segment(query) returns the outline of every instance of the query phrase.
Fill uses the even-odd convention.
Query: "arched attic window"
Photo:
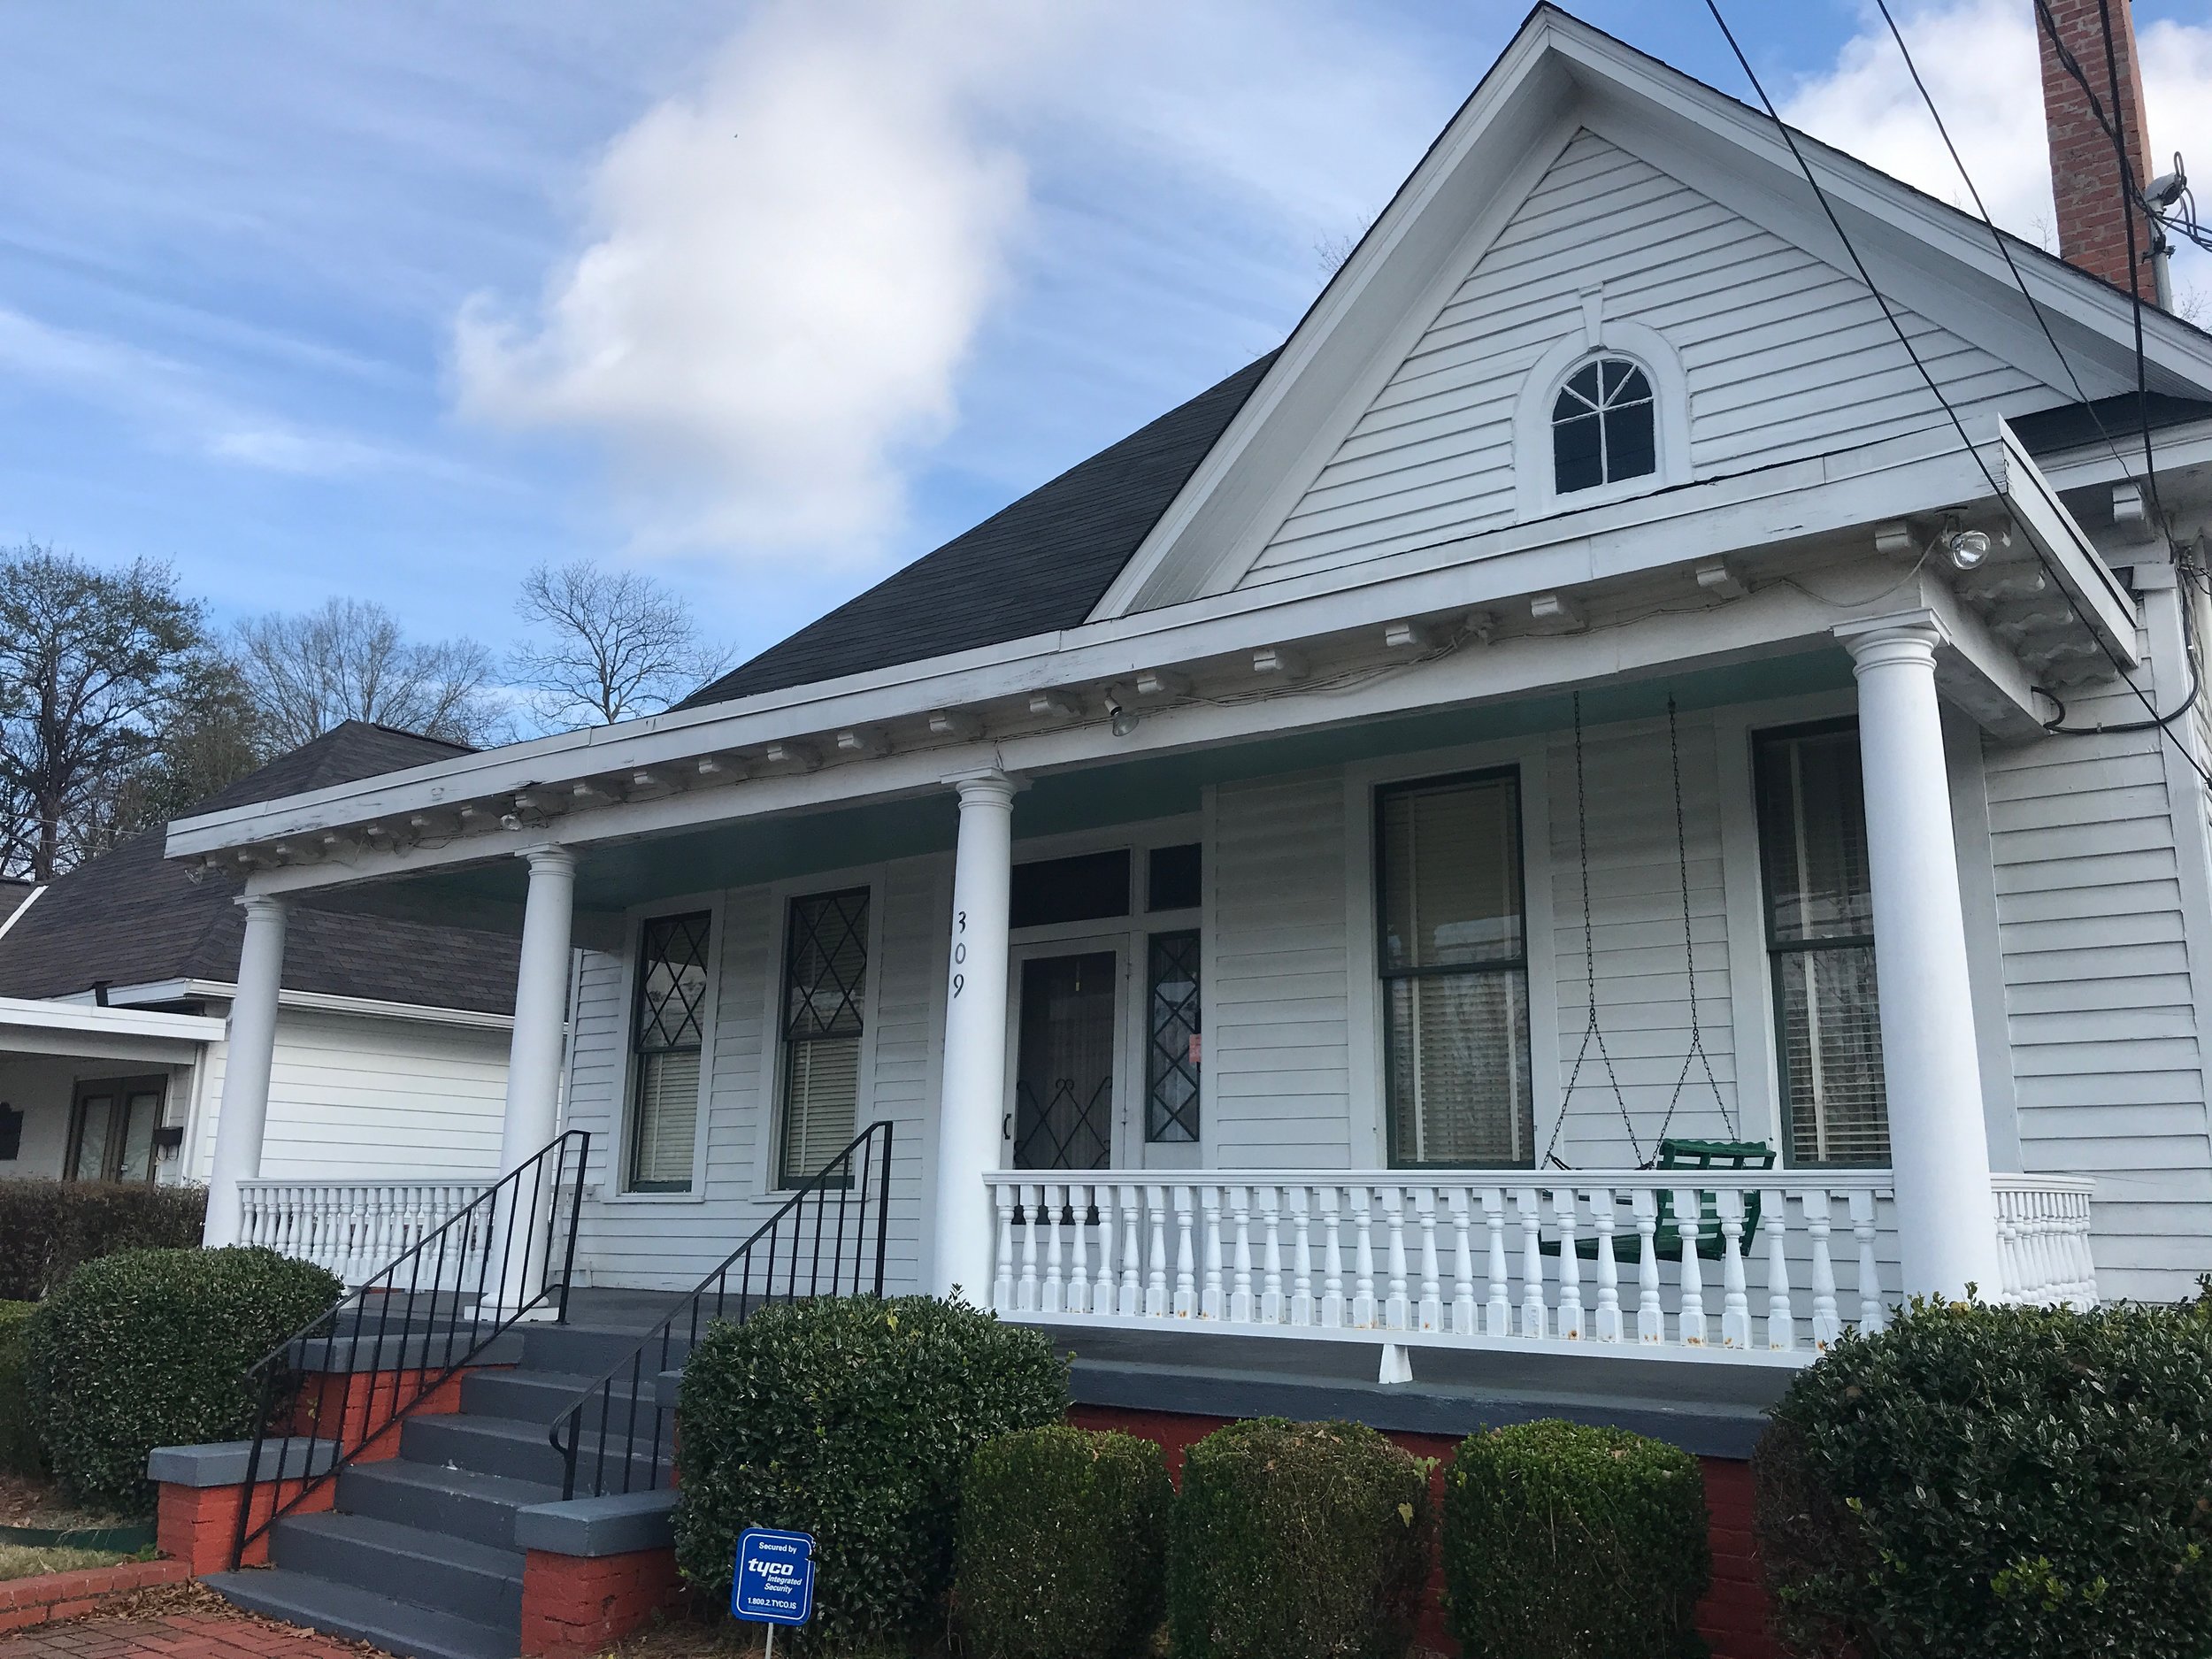
[[[1628,358],[1607,356],[1586,360],[1569,375],[1555,396],[1551,416],[1555,493],[1560,496],[1654,473],[1657,471],[1656,410],[1651,382],[1642,368]]]

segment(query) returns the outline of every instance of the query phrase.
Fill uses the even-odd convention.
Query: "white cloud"
[[[2055,250],[2056,238],[2033,9],[2023,0],[1940,0],[1899,13],[1899,22],[1923,78],[1991,214],[2001,227]],[[1970,212],[1973,205],[1885,24],[1870,6],[1831,70],[1801,81],[1781,107],[1786,120]],[[2140,42],[2154,172],[2162,172],[2178,148],[2212,180],[2212,27],[2160,20],[2143,29]],[[2204,281],[2208,262],[2185,250],[2175,261],[2181,285]]]
[[[454,361],[463,411],[511,427],[580,427],[611,442],[646,541],[865,555],[900,512],[900,459],[943,435],[954,416],[954,380],[987,303],[1004,280],[1007,242],[1025,210],[1024,165],[1011,148],[985,133],[980,107],[992,81],[1036,45],[1032,26],[1005,0],[960,0],[923,7],[892,0],[773,0],[727,43],[695,88],[659,103],[611,144],[588,182],[588,244],[549,280],[535,318],[521,321],[480,296],[458,319]]]
[[[1317,234],[1351,228],[1375,208],[1428,136],[1427,113],[1406,92],[1431,78],[1408,47],[1383,42],[1358,15],[1309,0],[764,0],[689,88],[658,103],[611,143],[588,180],[578,244],[526,311],[480,294],[460,314],[453,343],[457,399],[464,414],[513,429],[580,432],[613,457],[629,525],[644,547],[697,549],[806,564],[872,562],[903,523],[907,478],[955,424],[962,376],[995,310],[1024,278],[1056,290],[1061,332],[1095,325],[1070,297],[1119,284],[1117,326],[1082,343],[1096,354],[1141,356],[1164,305],[1152,274],[1179,261],[1184,290],[1250,281],[1226,261],[1287,250],[1302,282]]]

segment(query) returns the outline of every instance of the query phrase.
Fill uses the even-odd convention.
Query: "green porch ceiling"
[[[1203,787],[1452,745],[1563,730],[1573,723],[1572,696],[1563,694],[1379,720],[1179,754],[1099,764],[1036,779],[1017,799],[1013,833],[1020,840],[1196,812]],[[918,797],[712,825],[681,833],[581,851],[576,899],[582,910],[611,913],[675,897],[787,879],[952,849],[957,808],[949,792]],[[1849,658],[1838,649],[1740,663],[1665,678],[1624,680],[1583,689],[1584,720],[1593,726],[1655,718],[1671,695],[1685,711],[1842,689],[1853,683]],[[423,915],[491,904],[520,905],[526,876],[519,860],[501,858],[381,886],[404,885],[409,912]]]

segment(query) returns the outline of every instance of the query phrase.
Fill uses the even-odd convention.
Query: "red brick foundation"
[[[156,1544],[164,1554],[188,1564],[191,1577],[227,1570],[245,1487],[242,1485],[197,1487],[163,1483],[158,1489]],[[303,1482],[290,1479],[280,1483],[264,1483],[256,1487],[252,1521],[257,1525],[299,1494]],[[316,1513],[332,1509],[335,1483],[326,1481],[308,1495],[292,1513]],[[242,1560],[242,1565],[261,1565],[267,1562],[266,1537],[250,1542]]]
[[[184,1560],[162,1559],[148,1562],[126,1562],[114,1566],[0,1581],[0,1632],[18,1631],[93,1612],[100,1597],[183,1580],[195,1575]]]
[[[1765,1632],[1769,1602],[1752,1538],[1752,1491],[1748,1463],[1737,1459],[1702,1458],[1714,1564],[1713,1586],[1698,1611],[1698,1624],[1716,1659],[1785,1659],[1782,1651]],[[1117,1430],[1155,1441],[1163,1448],[1170,1474],[1179,1484],[1187,1449],[1230,1419],[1187,1414],[1079,1405],[1070,1409],[1069,1420],[1080,1428]],[[1449,1437],[1388,1431],[1388,1438],[1417,1456],[1436,1460],[1431,1495],[1440,1505],[1443,1472],[1458,1442]],[[1444,1628],[1440,1606],[1441,1567],[1432,1573],[1429,1596],[1417,1640],[1423,1645],[1453,1656],[1460,1650]]]
[[[580,1557],[538,1550],[526,1551],[521,1623],[521,1653],[528,1656],[596,1654],[647,1622],[655,1612],[672,1607],[683,1591],[672,1548],[598,1557]]]

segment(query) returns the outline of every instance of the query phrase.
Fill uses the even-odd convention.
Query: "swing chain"
[[[1623,1124],[1640,1168],[1645,1163],[1639,1137],[1599,1022],[1594,970],[1594,917],[1591,896],[1587,800],[1585,776],[1584,733],[1580,692],[1572,695],[1573,751],[1586,971],[1586,1020],[1578,1051],[1565,1087],[1542,1163],[1559,1169],[1571,1167],[1557,1157],[1556,1149],[1580,1076],[1594,1041]]]
[[[1696,987],[1694,932],[1677,706],[1671,692],[1667,704],[1676,830],[1689,1024],[1689,1045],[1660,1131],[1660,1140],[1665,1140],[1689,1078],[1692,1064],[1700,1064],[1730,1141],[1739,1139],[1735,1118],[1718,1084],[1703,1041]]]

